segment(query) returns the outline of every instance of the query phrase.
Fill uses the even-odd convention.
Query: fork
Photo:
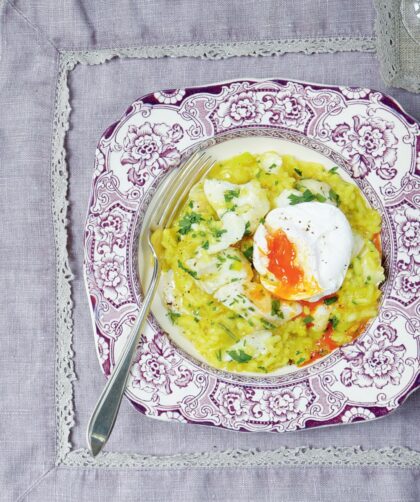
[[[147,287],[142,304],[121,355],[99,398],[89,421],[87,432],[87,441],[90,452],[94,457],[101,451],[111,434],[116,420],[132,363],[149,310],[158,285],[161,269],[156,251],[151,240],[151,235],[157,230],[170,226],[177,214],[180,207],[187,197],[192,186],[206,175],[215,163],[211,156],[201,151],[192,156],[179,168],[169,173],[165,178],[154,195],[146,213],[139,238],[140,240],[146,236],[147,244],[150,249],[153,262],[153,269],[150,281]]]

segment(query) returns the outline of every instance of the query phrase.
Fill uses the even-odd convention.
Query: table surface
[[[321,501],[330,499],[420,501],[419,464],[410,468],[401,460],[407,451],[420,452],[419,426],[420,396],[415,393],[399,410],[382,421],[284,434],[245,434],[204,427],[160,422],[142,417],[124,400],[116,428],[106,449],[133,466],[75,465],[85,447],[85,430],[90,413],[104,382],[97,363],[82,273],[84,224],[92,174],[94,148],[103,130],[138,96],[162,88],[182,87],[241,77],[277,77],[374,88],[392,94],[412,116],[420,118],[420,97],[400,89],[388,88],[381,79],[374,38],[375,9],[370,1],[230,1],[128,2],[90,2],[41,0],[0,3],[0,186],[2,258],[0,268],[6,307],[0,310],[3,340],[0,369],[2,385],[0,485],[4,487],[6,500],[164,500],[248,500]],[[56,161],[52,149],[58,131],[66,127],[57,118],[57,78],[68,74],[70,119],[64,145],[69,177],[68,198],[68,253],[72,279],[73,356],[67,367],[56,365],[56,349],[61,343],[60,333],[72,326],[57,313],[56,297],[65,298],[65,291],[57,288],[57,257],[64,255],[55,233],[53,196],[66,185],[52,187],[51,167]],[[350,458],[359,446],[381,458],[381,449],[395,447],[393,467],[379,467],[357,461],[351,466],[301,463],[303,447],[319,448],[319,454],[345,451]],[[241,467],[238,460],[229,467],[216,455],[225,451],[230,459],[245,449],[254,453],[282,449],[289,458],[296,454],[296,464]],[[57,370],[76,375],[73,385],[74,417],[66,413],[61,387],[57,386]],[[154,51],[119,51],[115,49],[156,46],[158,55],[171,54],[185,57],[153,57]],[[172,466],[159,467],[159,457],[176,456]],[[251,57],[252,52],[261,53],[261,45],[269,49],[264,57]],[[70,438],[64,433],[66,420],[71,420]],[[63,70],[63,60],[69,62],[68,72]],[[222,59],[228,52],[239,56]],[[202,458],[195,465],[191,455]],[[102,62],[105,54],[113,59]],[[192,463],[185,469],[185,459]],[[282,454],[276,453],[277,464]]]

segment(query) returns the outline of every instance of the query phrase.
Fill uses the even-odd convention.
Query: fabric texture
[[[104,129],[137,97],[160,88],[181,87],[240,77],[279,77],[376,88],[392,94],[413,116],[420,117],[419,98],[405,91],[387,88],[380,78],[378,61],[372,50],[374,9],[370,1],[348,2],[284,2],[280,8],[275,2],[240,2],[207,2],[208,16],[202,17],[195,2],[184,0],[175,5],[171,2],[122,2],[115,13],[115,3],[43,2],[3,2],[1,11],[0,112],[3,120],[0,126],[0,184],[3,221],[1,278],[6,297],[0,314],[4,331],[1,372],[3,386],[0,479],[6,500],[163,500],[332,500],[378,500],[419,501],[418,426],[420,398],[413,394],[405,405],[385,419],[371,423],[284,434],[242,434],[210,428],[158,422],[141,416],[124,399],[117,425],[106,450],[119,455],[154,456],[149,468],[105,468],[99,464],[76,468],[85,446],[85,429],[91,411],[104,383],[97,363],[82,273],[84,220],[86,212],[96,143]],[[57,401],[64,405],[69,394],[57,386],[55,351],[57,331],[73,331],[73,345],[60,371],[78,377],[73,383],[74,413],[55,414]],[[74,62],[68,67],[70,118],[68,135],[57,137],[57,80],[64,53]],[[277,449],[278,465],[229,466],[216,459],[229,451],[269,452]],[[361,451],[375,451],[378,457],[389,455],[396,460],[393,468],[357,461],[350,469],[333,460],[343,450],[350,456],[358,445]],[[68,291],[57,287],[57,263],[65,285],[72,274],[72,306],[56,311]],[[136,57],[137,51],[91,52],[99,49],[150,46],[165,47]],[[298,458],[309,448],[319,448],[318,461],[309,467]],[[175,459],[190,455],[215,457],[217,463],[184,463]],[[69,179],[68,194],[65,182],[54,187],[54,179],[65,181],[64,159],[55,157],[64,141]],[[67,217],[67,249],[54,231],[53,220],[63,228]],[[276,51],[257,52],[258,41],[278,40]],[[405,449],[412,453],[413,463],[397,464]],[[282,465],[281,448],[285,448],[292,460],[288,466]],[[52,195],[56,192],[70,204],[54,205]],[[218,43],[240,43],[242,54],[228,44],[229,52]],[[298,39],[298,50],[323,54],[288,53]],[[170,468],[158,459],[163,456],[175,456]],[[85,49],[74,60],[67,51]],[[73,323],[61,315],[72,310]],[[325,450],[328,454],[326,465],[321,462]],[[51,179],[51,163],[58,168]],[[351,40],[345,49],[339,42]],[[105,63],[105,53],[114,57]]]

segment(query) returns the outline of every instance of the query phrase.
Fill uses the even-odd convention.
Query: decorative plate
[[[380,314],[354,342],[305,368],[291,370],[272,376],[237,375],[215,370],[191,355],[169,338],[155,315],[151,314],[130,374],[126,394],[137,410],[153,418],[216,426],[243,431],[283,431],[375,419],[394,411],[420,384],[420,207],[420,140],[418,124],[389,96],[370,89],[339,87],[280,80],[263,81],[247,79],[193,88],[157,92],[138,99],[129,107],[122,118],[107,129],[98,144],[85,233],[85,276],[93,322],[96,347],[102,371],[108,376],[120,354],[137,313],[142,296],[137,266],[148,268],[141,255],[137,264],[139,230],[149,202],[163,176],[199,146],[212,147],[216,155],[226,157],[239,151],[270,144],[296,156],[339,166],[341,174],[357,183],[371,205],[381,213],[383,220],[382,241],[387,280],[384,285]]]

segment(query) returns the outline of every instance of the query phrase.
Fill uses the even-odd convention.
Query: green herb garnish
[[[261,318],[260,320],[263,325],[266,329],[275,329],[276,327],[275,325],[266,320]]]
[[[190,275],[194,278],[196,279],[197,277],[197,272],[189,269],[183,265],[183,264],[179,259],[178,261],[178,267],[182,270]]]
[[[294,168],[294,171],[300,176],[302,176],[302,171],[296,168]]]
[[[271,314],[272,316],[276,316],[280,318],[284,318],[283,312],[282,312],[280,307],[281,307],[280,301],[276,299],[277,300],[272,300],[271,305]]]
[[[219,362],[221,362],[222,358],[222,352],[220,348],[216,353],[216,357]]]
[[[185,235],[189,233],[193,224],[201,222],[203,219],[201,215],[197,213],[193,212],[189,212],[191,213],[186,213],[179,222],[179,228],[178,232],[182,235]]]
[[[207,240],[202,244],[202,248],[206,250],[210,249],[209,248],[209,241]]]
[[[227,232],[227,230],[225,229],[218,229],[216,228],[211,230],[214,237],[216,238],[220,238],[223,234]]]
[[[252,262],[253,252],[253,246],[249,246],[244,252],[245,257],[251,262]]]
[[[175,324],[176,320],[181,316],[181,314],[172,310],[168,310],[167,314],[166,314],[167,316],[170,320],[172,324]]]
[[[253,357],[246,353],[241,349],[237,350],[239,351],[234,350],[230,351],[227,351],[227,352],[231,358],[235,361],[239,363],[245,363],[249,362],[252,358]]]
[[[233,332],[225,325],[224,324],[219,322],[218,325],[227,333],[229,337],[236,341],[237,339],[237,338]]]
[[[336,329],[339,323],[339,318],[338,320],[337,316],[333,315],[329,320],[331,323],[333,328]]]
[[[340,198],[339,196],[334,190],[330,189],[329,194],[329,198],[331,201],[336,203],[338,207],[340,204]]]
[[[303,361],[304,363],[306,359],[303,357],[302,357],[298,359],[295,364],[298,365],[303,363]]]
[[[314,318],[310,315],[307,316],[303,318],[303,322],[307,325],[313,322],[314,320]]]
[[[269,371],[263,366],[258,366],[257,368],[266,373]]]
[[[329,168],[329,173],[333,174],[337,174],[336,173],[338,169],[338,166],[336,166],[332,167],[330,170]]]
[[[288,198],[290,201],[290,205],[295,205],[300,203],[309,202],[316,200],[320,202],[325,202],[326,198],[320,194],[313,194],[310,190],[306,189],[303,193],[302,195],[298,196],[294,194],[289,195]]]
[[[250,223],[251,222],[247,221],[245,226],[245,230],[244,234],[245,236],[249,236],[251,234],[250,227]]]
[[[331,296],[333,297],[325,298],[324,300],[324,304],[326,305],[330,305],[336,302],[337,302],[338,298],[337,296]]]
[[[224,198],[225,202],[231,202],[233,198],[238,198],[240,193],[240,190],[238,189],[234,190],[228,190],[224,192]]]

